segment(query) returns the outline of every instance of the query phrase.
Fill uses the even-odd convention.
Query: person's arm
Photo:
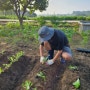
[[[56,54],[53,59],[53,61],[57,60],[60,56],[62,54],[62,50],[58,50]]]
[[[45,57],[43,56],[43,52],[44,46],[42,45],[39,46],[40,54],[40,63],[44,64],[44,61]]]
[[[43,47],[44,49],[43,45],[41,45],[39,46],[40,56],[43,56]]]

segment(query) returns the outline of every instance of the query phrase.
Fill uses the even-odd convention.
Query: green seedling
[[[47,56],[46,59],[45,57],[43,61],[46,62],[47,62],[48,58],[47,60]]]
[[[33,83],[30,81],[26,80],[23,84],[22,82],[22,87],[26,89],[27,90],[28,90],[32,87]]]
[[[21,50],[20,52],[16,53],[16,55],[13,55],[7,59],[11,60],[9,61],[13,63],[14,62],[18,61],[18,59],[24,54]]]
[[[9,64],[3,64],[4,68],[4,70],[9,68],[14,62],[18,61],[18,60],[24,53],[21,51],[19,52],[14,55],[12,55],[12,56],[8,58],[10,62]]]
[[[45,64],[43,63],[47,62],[48,59],[46,58],[44,58],[42,64]]]
[[[79,67],[75,66],[70,65],[69,68],[71,70],[78,70],[78,68]]]
[[[5,50],[3,48],[3,51],[2,49],[0,53],[3,54],[4,54]]]
[[[3,64],[5,70],[6,69],[7,69],[13,64],[11,63],[7,64]]]
[[[73,81],[73,85],[76,89],[80,88],[80,79],[77,79],[74,83]]]
[[[46,78],[46,77],[44,73],[40,71],[41,72],[37,73],[37,77],[39,77],[43,79],[45,82]]]
[[[0,67],[0,74],[5,71]]]

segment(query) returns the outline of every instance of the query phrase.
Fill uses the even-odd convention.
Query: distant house
[[[79,31],[83,31],[90,30],[90,21],[81,21],[80,24]]]

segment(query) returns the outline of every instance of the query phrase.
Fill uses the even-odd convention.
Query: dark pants
[[[53,59],[54,54],[54,50],[50,50],[48,51],[48,55],[47,59]],[[68,53],[72,56],[72,53],[70,48],[65,46],[64,45],[63,52],[67,52]],[[61,55],[60,57],[62,57]]]
[[[50,50],[48,51],[48,55],[47,59],[50,59],[48,60],[53,59],[54,51],[55,50]]]

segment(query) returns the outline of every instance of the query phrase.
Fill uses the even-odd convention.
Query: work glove
[[[46,57],[42,56],[40,58],[40,63],[44,64],[44,60],[45,58]]]
[[[48,65],[52,65],[54,63],[53,59],[51,59],[47,61],[46,64]]]

